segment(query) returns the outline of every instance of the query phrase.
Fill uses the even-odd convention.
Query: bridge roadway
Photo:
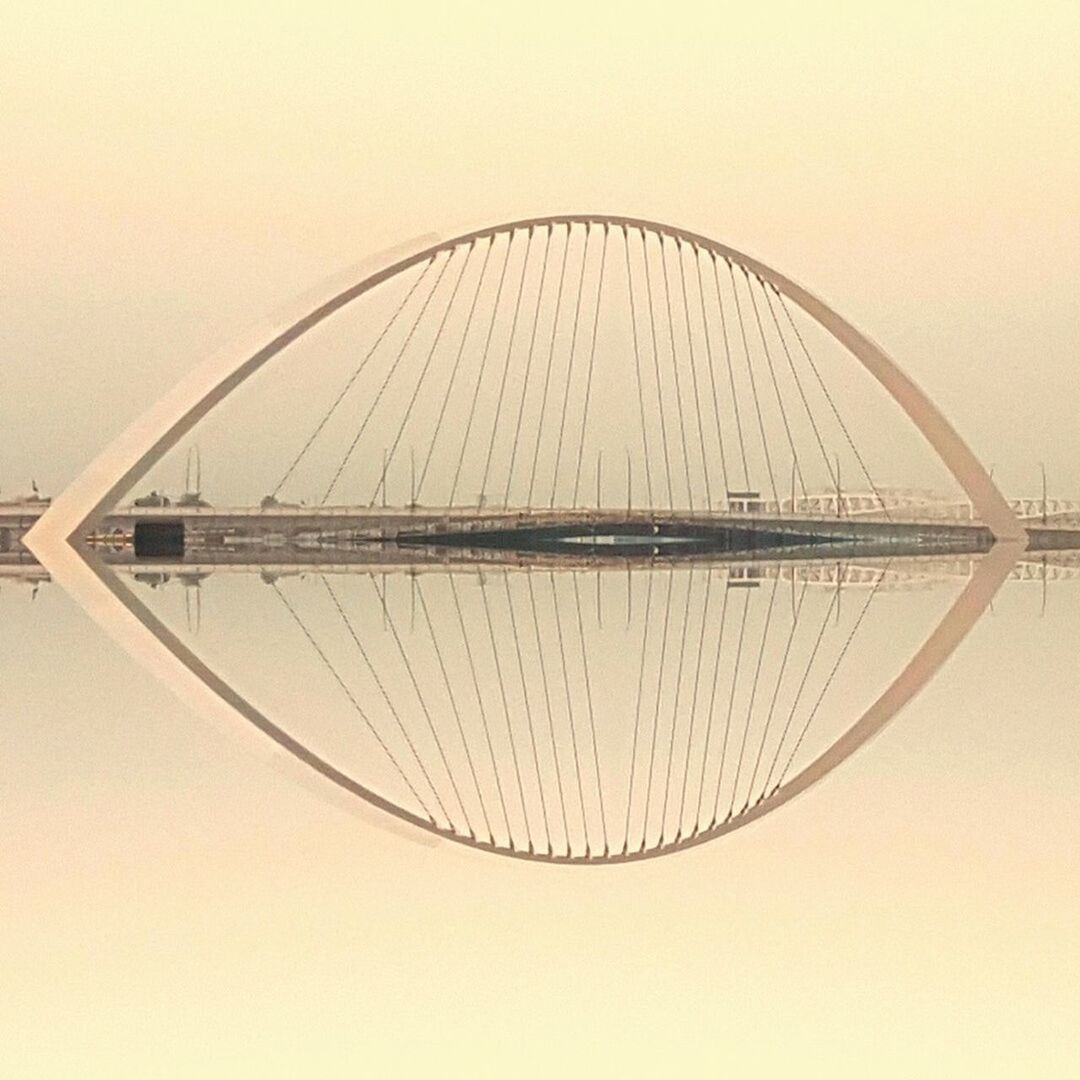
[[[991,530],[981,524],[950,519],[893,520],[865,515],[832,517],[787,514],[671,511],[632,508],[566,509],[319,507],[281,505],[270,507],[127,507],[107,516],[90,540],[113,563],[137,563],[163,554],[152,545],[132,542],[165,526],[182,535],[182,550],[170,553],[185,562],[225,566],[338,562],[390,566],[472,563],[582,566],[682,560],[813,559],[892,556],[977,555],[993,545]],[[4,563],[24,563],[29,556],[19,540],[49,505],[43,502],[0,505],[0,555]],[[1080,530],[1027,523],[1029,551],[1080,551]]]
[[[712,547],[788,547],[827,543],[899,544],[978,553],[991,547],[994,539],[988,527],[977,523],[927,518],[913,520],[863,516],[834,517],[764,513],[698,512],[625,508],[534,509],[456,507],[452,508],[404,508],[279,506],[264,509],[196,507],[126,508],[105,518],[101,533],[133,535],[137,525],[155,522],[182,523],[186,545],[191,548],[296,543],[387,541],[470,547],[492,546],[521,550],[553,540],[564,546],[571,537],[632,537],[695,541]],[[1046,527],[1028,523],[1029,546],[1042,550],[1071,550],[1080,548],[1080,530]]]
[[[533,538],[566,539],[573,535],[703,538],[733,533],[761,538],[759,547],[842,540],[917,540],[982,549],[993,543],[990,531],[983,525],[950,521],[892,521],[859,517],[818,517],[756,513],[699,512],[616,508],[526,509],[329,507],[218,508],[175,507],[127,508],[105,517],[99,535],[134,534],[137,525],[167,522],[182,523],[187,544],[192,547],[215,546],[222,542],[240,545],[309,540],[467,542],[470,546],[486,537],[527,544]]]

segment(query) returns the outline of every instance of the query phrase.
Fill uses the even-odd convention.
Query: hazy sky
[[[118,430],[208,351],[279,304],[370,253],[409,236],[548,211],[613,210],[684,224],[760,256],[820,293],[887,347],[928,390],[1012,492],[1034,491],[1042,458],[1057,490],[1080,494],[1070,383],[1080,344],[1074,285],[1079,261],[1080,14],[1074,4],[1042,4],[1032,11],[987,3],[881,8],[877,5],[662,6],[628,16],[625,5],[473,6],[362,6],[114,5],[105,16],[78,5],[16,5],[6,12],[0,55],[3,307],[0,400],[0,485],[9,492],[34,475],[53,493]]]
[[[675,859],[609,873],[525,867],[444,845],[431,849],[374,827],[291,768],[275,768],[251,731],[214,728],[168,694],[97,631],[58,590],[0,589],[0,803],[0,1073],[16,1077],[285,1075],[610,1076],[1068,1077],[1077,1065],[1078,959],[1076,584],[1056,588],[1040,621],[1038,586],[1010,585],[944,673],[888,731],[822,786],[755,826]],[[1080,277],[1080,7],[1072,3],[665,5],[306,5],[7,4],[0,36],[0,489],[7,495],[35,478],[52,493],[212,347],[334,272],[404,238],[551,211],[621,211],[687,226],[759,256],[813,289],[884,345],[931,394],[1011,493],[1036,492],[1041,459],[1057,492],[1080,496],[1074,367],[1080,355],[1076,284]]]

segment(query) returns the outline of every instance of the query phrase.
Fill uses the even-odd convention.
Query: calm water
[[[1076,670],[1080,580],[1039,581],[1009,580],[944,669],[883,733],[810,791],[734,833],[633,866],[537,866],[439,839],[367,806],[279,749],[243,719],[224,720],[177,698],[94,627],[56,585],[0,587],[5,643],[0,676],[6,809],[4,949],[7,1023],[20,1032],[15,1071],[75,1075],[125,1044],[144,1055],[149,1035],[181,1074],[315,1058],[320,1042],[384,1072],[425,1065],[428,1044],[482,1047],[487,1074],[547,1071],[551,1043],[597,1070],[639,1075],[708,1062],[782,1068],[845,1033],[845,1060],[876,1060],[893,1045],[918,1072],[977,1062],[980,1075],[1025,1076],[1032,1060],[1062,1076],[1072,1067],[1078,926]],[[803,697],[822,702],[798,754],[825,749],[910,659],[962,590],[957,567],[867,572],[861,581],[793,574],[732,582],[725,571],[560,574],[294,575],[214,574],[198,583],[125,581],[153,613],[269,715],[334,765],[412,811],[425,802],[440,825],[492,836],[498,848],[602,849],[601,796],[612,850],[690,830],[704,784],[703,822],[753,799],[748,773],[761,745],[769,762],[780,734],[764,722],[775,691],[775,718],[786,718],[816,637],[823,639]],[[372,737],[392,738],[395,713],[416,744],[417,757],[396,746],[404,778]],[[1031,1033],[1023,1059],[1003,1053],[1005,1028]],[[628,794],[635,714],[640,696],[636,793]],[[728,761],[719,766],[719,723],[732,716]],[[702,734],[715,671],[712,742]],[[478,702],[484,702],[493,745],[487,754]],[[674,810],[686,771],[690,787],[682,817]],[[748,745],[737,785],[734,747]],[[651,787],[644,747],[656,742]],[[787,682],[776,676],[790,638]]]
[[[816,326],[786,322],[764,282],[658,236],[614,233],[615,267],[605,276],[608,233],[574,226],[540,249],[521,231],[488,247],[519,289],[508,304],[477,246],[430,262],[427,299],[409,301],[424,267],[320,326],[208,415],[122,497],[250,509],[247,526],[207,508],[182,562],[161,550],[135,559],[122,521],[104,551],[122,564],[100,579],[76,558],[56,560],[57,581],[0,584],[0,705],[5,805],[3,1002],[12,1075],[115,1075],[118,1056],[132,1075],[201,1075],[353,1068],[362,1075],[541,1075],[652,1076],[712,1073],[1014,1077],[1076,1074],[1080,818],[1077,814],[1080,576],[1074,556],[1007,558],[983,536],[944,548],[934,528],[971,518],[966,498],[933,495],[945,471],[901,413]],[[529,549],[357,538],[386,504],[408,528],[413,503],[445,530],[492,510],[562,529],[594,508],[635,543],[559,542]],[[820,546],[777,534],[757,557],[687,542],[707,509],[888,530],[896,517],[929,531],[823,557]],[[553,296],[548,256],[569,261],[586,298],[583,338]],[[649,556],[656,510],[676,518],[676,540]],[[412,301],[416,322],[384,339],[376,329]],[[491,339],[473,328],[469,294],[490,307]],[[682,315],[647,291],[667,273]]]

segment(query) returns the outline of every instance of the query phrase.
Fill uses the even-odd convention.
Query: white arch
[[[645,230],[668,235],[741,265],[793,301],[841,343],[888,392],[932,446],[970,500],[976,513],[998,540],[1023,541],[1027,535],[1016,514],[979,461],[937,407],[909,376],[876,344],[809,291],[758,260],[701,235],[643,219],[606,215],[565,215],[522,220],[473,231],[436,244],[427,236],[368,260],[369,272],[345,287],[322,291],[327,298],[312,306],[310,299],[299,302],[274,322],[257,327],[243,339],[196,370],[114,442],[60,498],[42,521],[38,540],[70,525],[67,536],[95,522],[203,417],[292,342],[358,297],[399,273],[446,250],[490,236],[526,228],[578,224]]]

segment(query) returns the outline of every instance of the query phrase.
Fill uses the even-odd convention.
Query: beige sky
[[[3,100],[4,383],[0,395],[0,485],[12,490],[34,473],[54,492],[116,431],[220,341],[326,276],[403,237],[550,210],[608,209],[692,226],[761,257],[813,288],[880,341],[923,383],[1013,493],[1035,489],[1041,459],[1062,492],[1080,492],[1068,390],[1080,344],[1073,284],[1077,277],[1080,79],[1075,63],[1080,21],[1074,5],[1040,5],[1034,15],[994,4],[905,5],[902,11],[841,5],[669,6],[627,14],[624,6],[514,6],[266,8],[131,5],[93,16],[73,6],[15,6],[0,47]]]

